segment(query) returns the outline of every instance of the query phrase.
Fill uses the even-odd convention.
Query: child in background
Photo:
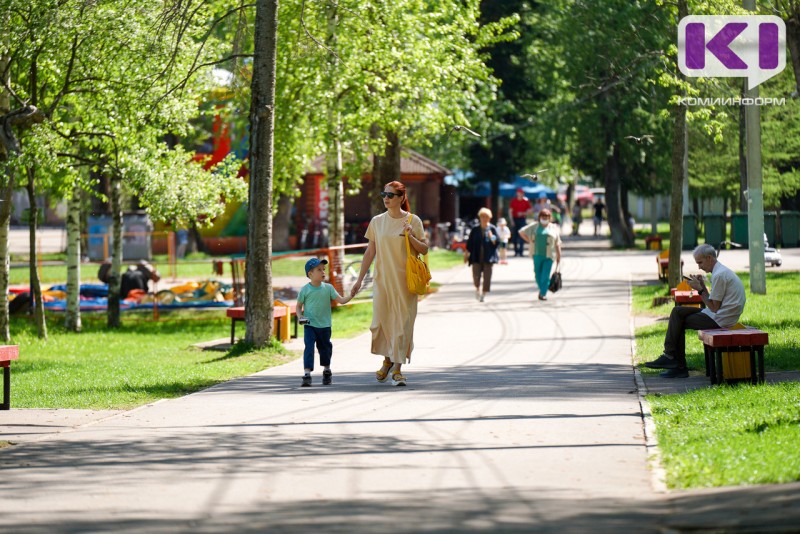
[[[497,230],[498,229],[500,243],[499,247],[500,263],[502,265],[507,264],[507,252],[508,244],[512,234],[509,228],[508,228],[506,219],[501,217],[498,222]]]
[[[304,325],[304,375],[302,379],[302,387],[310,387],[312,383],[311,373],[314,368],[314,349],[315,343],[319,353],[321,366],[323,366],[323,385],[330,385],[332,381],[332,372],[330,368],[332,353],[331,335],[332,331],[331,301],[335,301],[340,304],[344,304],[350,301],[352,297],[348,296],[344,297],[340,296],[333,286],[323,281],[325,277],[325,265],[329,262],[324,259],[312,258],[305,263],[306,276],[311,280],[300,291],[297,301],[297,315],[300,323]]]

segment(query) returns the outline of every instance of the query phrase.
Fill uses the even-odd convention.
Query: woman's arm
[[[424,255],[428,254],[429,248],[428,243],[424,238],[422,239],[416,237],[413,233],[409,233],[410,243],[411,247],[418,253]]]
[[[353,297],[357,294],[361,287],[362,282],[368,272],[376,254],[376,247],[374,241],[370,241],[362,259],[362,263],[360,272],[358,278],[351,289],[350,296]]]
[[[420,238],[416,237],[413,232],[413,228],[410,222],[406,221],[404,228],[404,232],[408,234],[411,247],[419,254],[425,255],[428,253],[429,247],[427,242],[424,237]],[[424,234],[424,227],[423,229],[423,236]]]

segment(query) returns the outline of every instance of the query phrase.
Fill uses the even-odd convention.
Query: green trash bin
[[[726,240],[725,219],[722,214],[708,214],[703,216],[705,243],[709,244],[716,248],[722,242]]]
[[[783,247],[796,247],[800,246],[800,212],[790,211],[781,212],[780,222],[781,220],[781,242]]]
[[[748,223],[748,214],[740,212],[741,213],[734,213],[731,217],[731,241],[739,244],[744,248],[749,248]]]
[[[693,214],[683,215],[683,250],[693,250],[697,245],[698,238],[697,225],[697,217]]]
[[[776,212],[764,212],[764,232],[771,247],[775,247],[777,244],[776,221]]]

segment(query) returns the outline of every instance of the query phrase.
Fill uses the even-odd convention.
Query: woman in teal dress
[[[547,295],[552,268],[554,261],[558,264],[561,258],[561,242],[559,226],[551,223],[552,215],[549,209],[543,209],[539,212],[537,222],[532,223],[520,229],[519,234],[524,241],[530,244],[530,248],[533,258],[535,279],[539,289],[539,300],[547,300]]]

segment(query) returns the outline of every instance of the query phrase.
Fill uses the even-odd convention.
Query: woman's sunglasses
[[[387,198],[391,199],[395,197],[395,196],[399,197],[403,196],[399,193],[387,192],[381,192],[380,195],[381,198]]]

